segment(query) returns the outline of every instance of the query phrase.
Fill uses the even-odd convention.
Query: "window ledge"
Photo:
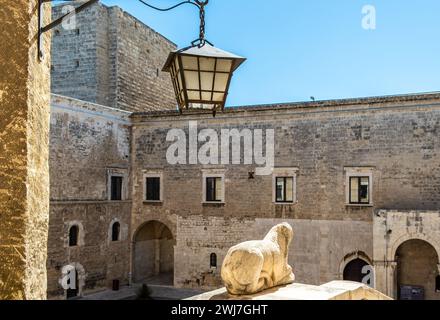
[[[374,207],[374,204],[345,204],[346,207]]]
[[[225,206],[225,202],[203,202],[202,205],[208,207],[223,207]]]
[[[279,206],[292,206],[298,204],[298,201],[294,202],[273,202],[274,205]]]
[[[155,201],[149,200],[145,200],[144,199],[143,204],[148,205],[163,205],[163,201]]]

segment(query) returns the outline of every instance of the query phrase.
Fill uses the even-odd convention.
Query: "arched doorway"
[[[365,277],[368,275],[369,271],[364,269],[366,268],[364,267],[369,266],[369,263],[362,259],[358,258],[356,258],[347,263],[343,271],[343,280],[350,281],[360,282],[362,283]],[[366,283],[369,284],[371,283]]]
[[[397,248],[395,260],[397,262],[396,277],[398,298],[405,300],[419,300],[423,299],[430,300],[440,300],[440,292],[437,291],[436,285],[436,281],[439,274],[439,265],[438,255],[434,247],[426,241],[417,239],[405,241]]]
[[[161,222],[155,221],[150,221],[141,226],[136,233],[134,237],[133,272],[133,279],[135,283],[143,283],[169,285],[173,285],[174,257],[174,249],[175,241],[169,228]]]
[[[62,268],[62,278],[59,280],[63,287],[65,291],[65,295],[66,299],[74,299],[82,296],[85,283],[86,275],[84,267],[78,263],[71,263]]]

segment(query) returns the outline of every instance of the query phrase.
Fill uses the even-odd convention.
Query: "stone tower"
[[[176,105],[172,84],[168,74],[161,71],[163,65],[169,52],[176,49],[176,45],[135,18],[118,7],[110,7],[97,3],[59,26],[53,31],[52,50],[52,81],[51,92],[107,106],[133,112],[152,111],[176,109]],[[69,5],[64,4],[53,7],[53,19],[69,12]],[[83,3],[79,0],[76,5]]]

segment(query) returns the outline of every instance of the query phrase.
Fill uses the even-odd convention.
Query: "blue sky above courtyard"
[[[277,1],[249,0],[211,0],[207,8],[207,38],[218,47],[246,57],[248,61],[235,73],[228,101],[229,106],[300,101],[308,101],[312,95],[318,100],[436,91],[440,91],[440,20],[438,16],[440,9],[440,0],[333,0],[281,0]],[[198,37],[199,20],[197,8],[188,5],[163,13],[150,9],[136,0],[102,0],[103,4],[119,6],[174,42],[180,47],[184,47]],[[366,5],[374,5],[377,13],[377,30],[366,30],[362,28],[362,8]],[[173,0],[150,0],[149,3],[161,7],[167,7],[180,2]]]

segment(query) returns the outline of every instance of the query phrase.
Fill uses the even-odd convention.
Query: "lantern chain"
[[[199,35],[200,45],[201,46],[205,45],[205,8],[204,8],[207,3],[209,1],[206,1],[206,3],[202,3],[199,1],[197,1],[200,6],[200,31]]]
[[[193,42],[193,46],[197,42],[199,47],[203,47],[206,43],[206,42],[210,43],[205,39],[205,6],[208,4],[209,0],[203,0],[205,1],[197,0],[189,0],[181,2],[175,5],[168,8],[159,8],[150,4],[143,0],[138,0],[138,1],[147,6],[153,9],[164,12],[165,11],[169,11],[182,5],[186,4],[190,4],[194,5],[198,7],[200,12],[200,26],[199,39]]]

